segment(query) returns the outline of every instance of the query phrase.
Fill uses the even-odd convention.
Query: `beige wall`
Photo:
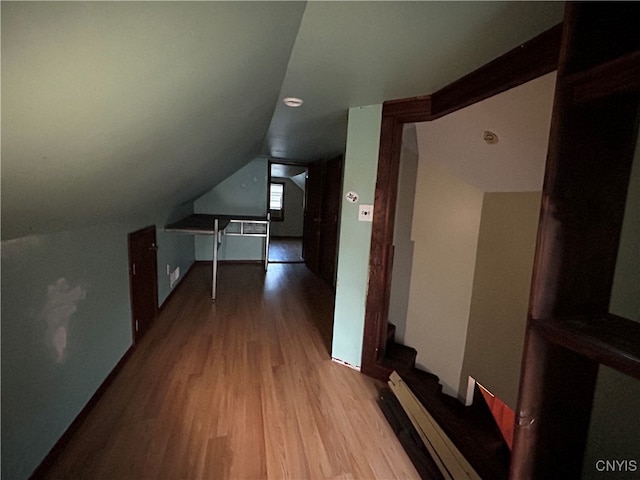
[[[515,410],[519,384],[522,352],[526,322],[541,196],[540,192],[516,192],[512,193],[486,193],[484,196],[469,320],[460,385],[460,393],[464,392],[470,375]]]
[[[424,370],[432,371],[439,376],[445,393],[456,396],[463,360],[472,288],[483,196],[482,192],[459,180],[443,168],[435,166],[421,159],[418,168],[412,232],[414,242],[414,255],[406,325],[405,344],[418,349],[417,365]]]
[[[467,361],[467,370],[472,366],[483,374],[500,361],[509,361],[509,374],[498,384],[491,379],[485,381],[490,389],[492,382],[511,405],[515,404],[525,317],[521,315],[524,292],[528,290],[531,265],[523,266],[524,272],[508,273],[507,262],[485,265],[495,255],[499,261],[501,250],[510,247],[508,239],[494,238],[496,245],[487,236],[481,247],[481,258],[476,257],[479,238],[483,199],[499,199],[486,192],[540,192],[542,185],[556,73],[551,73],[433,121],[416,124],[419,162],[411,238],[415,241],[406,329],[404,341],[418,350],[417,365],[440,376],[446,393],[458,397],[468,335],[473,354]],[[513,211],[504,211],[504,221],[526,226],[531,237],[517,237],[524,250],[531,248],[535,240],[535,221],[520,218],[523,214],[513,204]],[[493,268],[503,268],[510,279],[501,289],[514,289],[515,298],[502,298],[503,305],[491,305],[496,296],[492,284]],[[482,330],[486,328],[490,307],[501,314],[493,319],[496,339],[490,343]],[[485,144],[482,133],[487,130],[497,133],[499,143]],[[502,221],[487,214],[487,227],[492,232]],[[480,291],[474,294],[474,276],[476,272],[476,260],[482,264],[476,286]],[[517,329],[507,322],[507,317],[520,317]],[[502,340],[501,335],[509,335],[508,345],[493,344]],[[474,367],[482,362],[487,363],[481,371]],[[506,231],[513,239],[518,231]],[[465,390],[467,378],[465,370],[463,385]]]
[[[406,322],[414,247],[411,231],[414,207],[417,171],[418,167],[418,151],[415,124],[409,124],[404,127],[403,142],[400,159],[400,166],[394,228],[394,254],[389,306],[389,322],[396,326],[396,342],[405,343]]]

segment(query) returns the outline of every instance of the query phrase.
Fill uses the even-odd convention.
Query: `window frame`
[[[268,187],[268,209],[270,216],[270,221],[284,221],[285,215],[285,202],[286,182],[282,181],[272,180],[270,179]],[[279,210],[271,208],[271,193],[272,185],[282,185],[281,206]]]

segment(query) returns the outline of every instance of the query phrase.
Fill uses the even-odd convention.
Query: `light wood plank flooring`
[[[209,300],[210,274],[206,265],[195,265],[156,321],[48,473],[46,478],[90,479],[224,479],[229,478],[312,479],[338,478],[357,479],[419,478],[415,470],[376,404],[376,382],[330,360],[325,336],[330,327],[333,305],[332,290],[300,264],[273,264],[266,275],[258,265],[221,265],[217,304]]]

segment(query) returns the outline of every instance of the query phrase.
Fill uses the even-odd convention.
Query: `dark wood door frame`
[[[382,113],[382,119],[369,266],[369,283],[366,303],[361,372],[386,382],[391,371],[380,362],[384,359],[393,256],[393,232],[403,125],[407,123],[431,121],[527,82],[557,69],[562,29],[559,24],[453,83],[430,95],[384,102]]]

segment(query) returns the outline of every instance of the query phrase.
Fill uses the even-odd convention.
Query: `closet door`
[[[323,181],[324,171],[323,164],[319,163],[309,164],[306,185],[306,195],[304,219],[303,244],[303,256],[306,266],[313,272],[320,275],[321,227],[322,217],[323,191]]]
[[[320,258],[319,275],[330,284],[335,286],[337,261],[338,227],[341,200],[342,186],[343,164],[342,157],[338,157],[328,161],[325,165],[322,218],[320,230]]]

